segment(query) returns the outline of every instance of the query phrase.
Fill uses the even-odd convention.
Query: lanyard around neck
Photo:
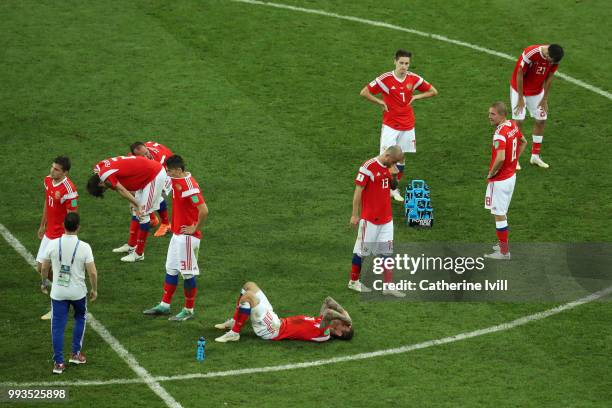
[[[80,239],[78,239],[74,249],[71,262],[70,265],[71,267],[74,263],[75,258],[79,243],[80,243]],[[62,259],[62,255],[61,236],[59,239],[59,256],[61,266],[63,264]]]

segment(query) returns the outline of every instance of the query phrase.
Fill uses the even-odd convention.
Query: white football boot
[[[214,340],[218,342],[224,343],[232,341],[238,341],[240,338],[240,334],[230,330],[223,335],[219,337],[218,337]]]
[[[542,168],[549,168],[549,165],[542,160],[539,156],[539,155],[536,156],[532,155],[530,162],[531,164],[536,165]]]
[[[400,202],[404,202],[404,197],[400,194],[398,189],[394,189],[396,190],[390,190],[390,193],[393,198],[397,201]]]
[[[43,320],[51,320],[52,316],[52,315],[51,311],[48,311],[48,312],[41,316],[40,319]]]
[[[219,324],[216,324],[214,327],[221,330],[228,330],[232,328],[235,322],[235,321],[232,317],[224,322]]]
[[[383,295],[394,296],[394,297],[401,298],[406,297],[406,294],[403,292],[396,290],[392,290],[388,289],[390,290],[383,290]]]
[[[132,263],[139,261],[143,261],[144,259],[144,252],[142,255],[138,255],[135,251],[132,251],[125,256],[121,258],[121,261],[125,262]]]
[[[484,257],[486,258],[500,260],[510,260],[511,258],[510,252],[506,253],[508,254],[503,254],[500,252],[497,251],[490,254],[485,254]]]
[[[364,293],[371,292],[371,289],[367,287],[362,283],[358,280],[353,281],[351,279],[348,283],[348,288],[355,291]]]
[[[517,160],[516,169],[516,170],[520,170],[522,169],[519,162]]]
[[[114,253],[128,253],[134,250],[136,248],[129,246],[127,243],[117,248],[115,248],[111,251]]]

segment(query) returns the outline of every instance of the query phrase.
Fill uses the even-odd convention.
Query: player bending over
[[[253,282],[247,282],[243,286],[237,301],[234,317],[220,324],[214,325],[218,329],[225,330],[230,329],[227,333],[215,339],[218,342],[238,341],[240,337],[240,331],[244,323],[251,317],[251,324],[256,335],[265,340],[299,340],[319,342],[323,342],[333,338],[344,340],[350,340],[353,336],[352,321],[348,312],[331,297],[326,298],[317,317],[312,317],[301,315],[282,318],[278,317],[263,291]]]

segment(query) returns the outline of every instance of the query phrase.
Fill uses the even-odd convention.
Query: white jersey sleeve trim
[[[184,198],[196,194],[200,193],[200,189],[196,188],[192,188],[181,193],[181,197]]]
[[[71,193],[66,194],[61,198],[60,202],[62,205],[65,201],[73,199],[78,197],[78,193],[77,192],[73,192]]]
[[[501,141],[505,143],[506,142],[506,138],[501,135],[497,134],[494,134],[493,140],[496,141],[496,140]]]
[[[103,173],[104,174],[99,176],[101,181],[106,181],[107,178],[111,175],[118,171],[118,169],[109,169],[109,170]]]
[[[389,88],[378,78],[377,77],[376,82],[382,90],[384,92],[387,94],[389,94]]]
[[[364,167],[360,167],[359,172],[367,176],[372,180],[370,181],[374,181],[374,176],[372,172],[366,168]]]

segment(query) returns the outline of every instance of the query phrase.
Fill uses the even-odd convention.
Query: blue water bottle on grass
[[[197,342],[196,360],[200,361],[204,361],[205,359],[205,346],[206,342],[204,337],[200,337]]]

